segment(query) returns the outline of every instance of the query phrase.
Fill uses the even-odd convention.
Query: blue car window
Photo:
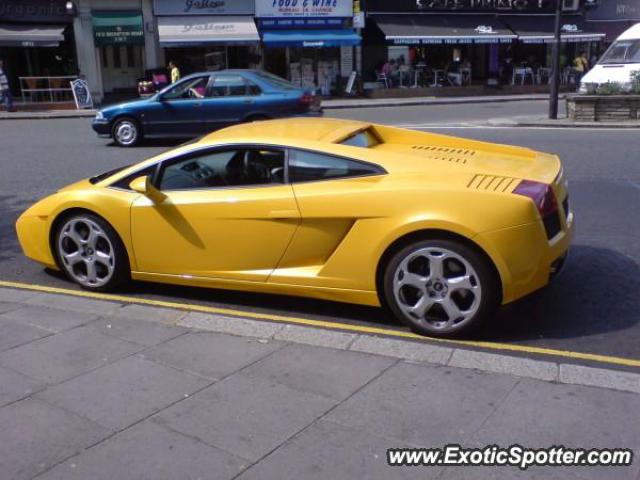
[[[238,75],[217,75],[214,79],[211,91],[212,91],[212,96],[216,97],[227,96],[244,96],[247,92],[247,86],[242,76]]]
[[[168,100],[195,99],[206,97],[206,89],[209,79],[208,75],[204,77],[198,77],[182,81],[162,94],[163,99]]]

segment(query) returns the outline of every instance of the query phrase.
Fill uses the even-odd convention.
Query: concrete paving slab
[[[323,329],[293,325],[287,325],[273,336],[275,339],[331,348],[342,349],[347,349],[352,342],[356,339],[357,334],[346,333]]]
[[[448,443],[464,443],[497,407],[518,381],[515,377],[442,367],[400,363],[389,369],[339,406],[327,416],[328,420],[344,425],[365,429],[374,434],[394,438],[402,442],[425,446],[443,446]]]
[[[473,437],[473,441],[485,444],[498,444],[507,446],[515,443],[537,448],[558,445],[575,448],[631,448],[636,452],[640,451],[640,429],[634,412],[640,412],[640,396],[629,393],[583,386],[570,386],[534,380],[523,379]],[[587,479],[615,479],[636,480],[640,470],[640,465],[637,461],[632,467],[557,467],[559,472],[566,471]]]
[[[177,323],[185,327],[235,335],[246,336],[260,338],[271,338],[278,332],[284,328],[284,325],[270,322],[251,320],[220,315],[208,314],[197,312],[190,312]]]
[[[0,366],[0,407],[14,402],[23,398],[27,397],[47,386],[43,383],[14,371]]]
[[[413,361],[424,362],[443,365],[447,363],[453,352],[452,348],[436,346],[425,343],[414,342],[381,337],[377,337],[369,335],[362,335],[357,338],[350,348],[350,350],[370,353],[405,359]]]
[[[52,332],[37,327],[12,320],[6,319],[2,320],[2,315],[0,315],[0,351],[8,350],[31,342],[38,339],[51,335]]]
[[[0,315],[0,323],[5,319],[9,319],[24,324],[32,325],[53,332],[59,332],[73,328],[90,322],[98,318],[98,314],[82,313],[75,311],[63,310],[38,306],[26,306],[20,309],[11,311]]]
[[[21,308],[23,308],[24,305],[20,303],[14,302],[10,302],[0,301],[0,314],[12,311]]]
[[[252,461],[258,460],[325,413],[336,403],[324,397],[291,389],[277,382],[236,374],[163,411],[153,419],[172,429],[197,438],[207,443]]]
[[[41,295],[37,292],[27,290],[23,290],[10,288],[0,287],[0,301],[5,302],[9,302],[22,303],[34,297]]]
[[[145,421],[68,460],[42,475],[38,480],[111,480],[115,479],[134,480],[212,479],[224,480],[233,478],[245,468],[247,464],[245,460],[163,427],[153,422]]]
[[[0,364],[20,372],[30,377],[50,383],[57,383],[71,378],[139,351],[142,347],[138,345],[103,334],[86,327],[80,327],[52,336],[0,353]]]
[[[213,380],[222,378],[262,358],[281,347],[283,343],[272,341],[265,343],[261,343],[256,340],[221,334],[201,332],[186,334],[153,348],[147,350],[142,354],[145,358],[189,372],[197,374]]]
[[[122,304],[115,302],[94,299],[86,297],[65,295],[46,293],[41,293],[25,301],[29,304],[61,309],[67,311],[73,311],[98,315],[106,315],[114,312],[122,308]]]
[[[141,320],[154,321],[173,325],[186,315],[186,311],[167,308],[162,308],[144,305],[130,304],[112,312],[111,316],[128,318]]]
[[[26,399],[0,409],[0,429],[2,441],[0,441],[0,475],[4,478],[13,480],[30,479],[39,473],[74,454],[110,435],[111,431],[88,420],[37,399]]]
[[[391,448],[406,448],[411,446],[396,440],[374,435],[365,430],[348,427],[324,420],[320,420],[293,438],[240,476],[240,480],[252,480],[275,479],[281,480],[348,479],[384,480],[393,479],[416,479],[423,480],[434,479],[443,470],[439,467],[389,467],[386,462],[386,449]]]
[[[140,320],[123,317],[110,317],[108,318],[101,318],[88,325],[91,328],[95,329],[104,334],[110,335],[124,340],[146,346],[154,346],[181,335],[189,331],[187,328],[176,327],[150,321]]]
[[[290,345],[278,351],[244,370],[243,374],[253,377],[275,381],[288,387],[299,391],[312,393],[339,401],[346,398],[394,363],[396,359],[353,352],[299,345]]]
[[[560,365],[560,380],[564,383],[615,389],[618,390],[631,392],[640,394],[640,374],[629,372],[614,371],[605,369],[576,365],[566,364]]]
[[[462,467],[447,467],[438,479],[447,480],[584,480],[584,477],[580,476],[572,469],[553,467],[532,467],[526,470],[521,470],[516,467],[507,466],[495,467],[473,466],[466,466]],[[419,469],[422,467],[413,467]]]
[[[110,364],[38,393],[37,397],[87,418],[113,430],[120,430],[158,411],[175,402],[186,398],[194,392],[208,385],[210,381],[135,356],[131,356]]]
[[[485,371],[507,374],[550,381],[558,381],[558,365],[552,362],[542,361],[504,355],[461,349],[456,349],[447,365],[456,367],[477,369]]]

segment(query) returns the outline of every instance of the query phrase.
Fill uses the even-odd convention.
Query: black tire
[[[89,291],[103,292],[117,290],[130,281],[130,266],[127,252],[122,241],[117,233],[110,224],[97,215],[87,212],[79,212],[65,217],[56,222],[56,228],[52,243],[52,248],[56,262],[63,273],[72,281]],[[73,229],[80,237],[84,237],[82,225],[87,226],[95,231],[98,239],[93,247],[93,251],[88,254],[89,241],[84,246],[70,239],[70,230]],[[75,244],[81,259],[77,262],[77,266],[72,265],[68,259],[75,249],[71,244]],[[91,282],[89,277],[88,262],[94,263],[94,269],[96,273],[96,282]],[[99,254],[107,254],[112,256],[111,260],[99,259]],[[108,269],[111,274],[104,274]],[[82,280],[83,273],[87,280]],[[89,238],[88,232],[85,237]]]
[[[500,302],[500,281],[493,267],[487,258],[475,249],[459,241],[444,239],[420,240],[404,247],[393,254],[385,268],[383,280],[383,304],[390,309],[396,318],[408,326],[415,332],[427,336],[449,338],[467,335],[475,330],[489,317],[494,314]],[[422,317],[406,310],[416,306],[423,296],[425,305],[429,305]],[[470,289],[454,285],[449,279],[459,279],[468,274]],[[442,262],[442,275],[431,275],[432,261]],[[451,306],[451,301],[458,307],[460,316],[454,318],[443,305]],[[412,276],[405,279],[406,272],[419,273],[417,277]],[[425,279],[424,288],[415,287],[413,282],[420,286],[422,279]],[[437,253],[443,253],[443,260],[438,260]]]
[[[142,130],[139,123],[136,119],[129,117],[123,117],[116,119],[111,130],[111,134],[112,138],[117,145],[121,147],[132,147],[138,144],[142,138]]]

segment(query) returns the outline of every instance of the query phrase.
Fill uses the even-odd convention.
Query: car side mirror
[[[156,203],[161,203],[167,197],[151,183],[151,179],[149,175],[141,176],[136,178],[130,182],[129,187],[134,191],[144,195],[149,198]]]

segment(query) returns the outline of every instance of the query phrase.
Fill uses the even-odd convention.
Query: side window
[[[292,182],[301,182],[323,180],[356,176],[374,175],[387,173],[382,168],[372,164],[368,164],[357,161],[323,154],[300,150],[291,150],[289,158],[289,177]]]
[[[163,98],[167,100],[192,99],[205,98],[207,86],[209,79],[208,75],[203,77],[198,77],[186,80],[179,83],[163,94]]]
[[[254,83],[250,81],[246,80],[247,88],[247,95],[254,96],[261,95],[262,91],[260,87]]]
[[[246,95],[247,87],[243,77],[239,75],[216,75],[213,82],[212,91],[212,97],[237,96],[242,96]]]
[[[135,179],[142,176],[150,175],[154,175],[158,165],[152,165],[127,176],[120,180],[112,184],[111,186],[122,189],[127,190],[131,190],[129,184]]]
[[[160,190],[173,190],[196,189],[236,186],[245,186],[271,184],[281,184],[284,180],[284,151],[255,148],[246,149],[220,150],[192,155],[169,164],[163,167],[158,184]]]

